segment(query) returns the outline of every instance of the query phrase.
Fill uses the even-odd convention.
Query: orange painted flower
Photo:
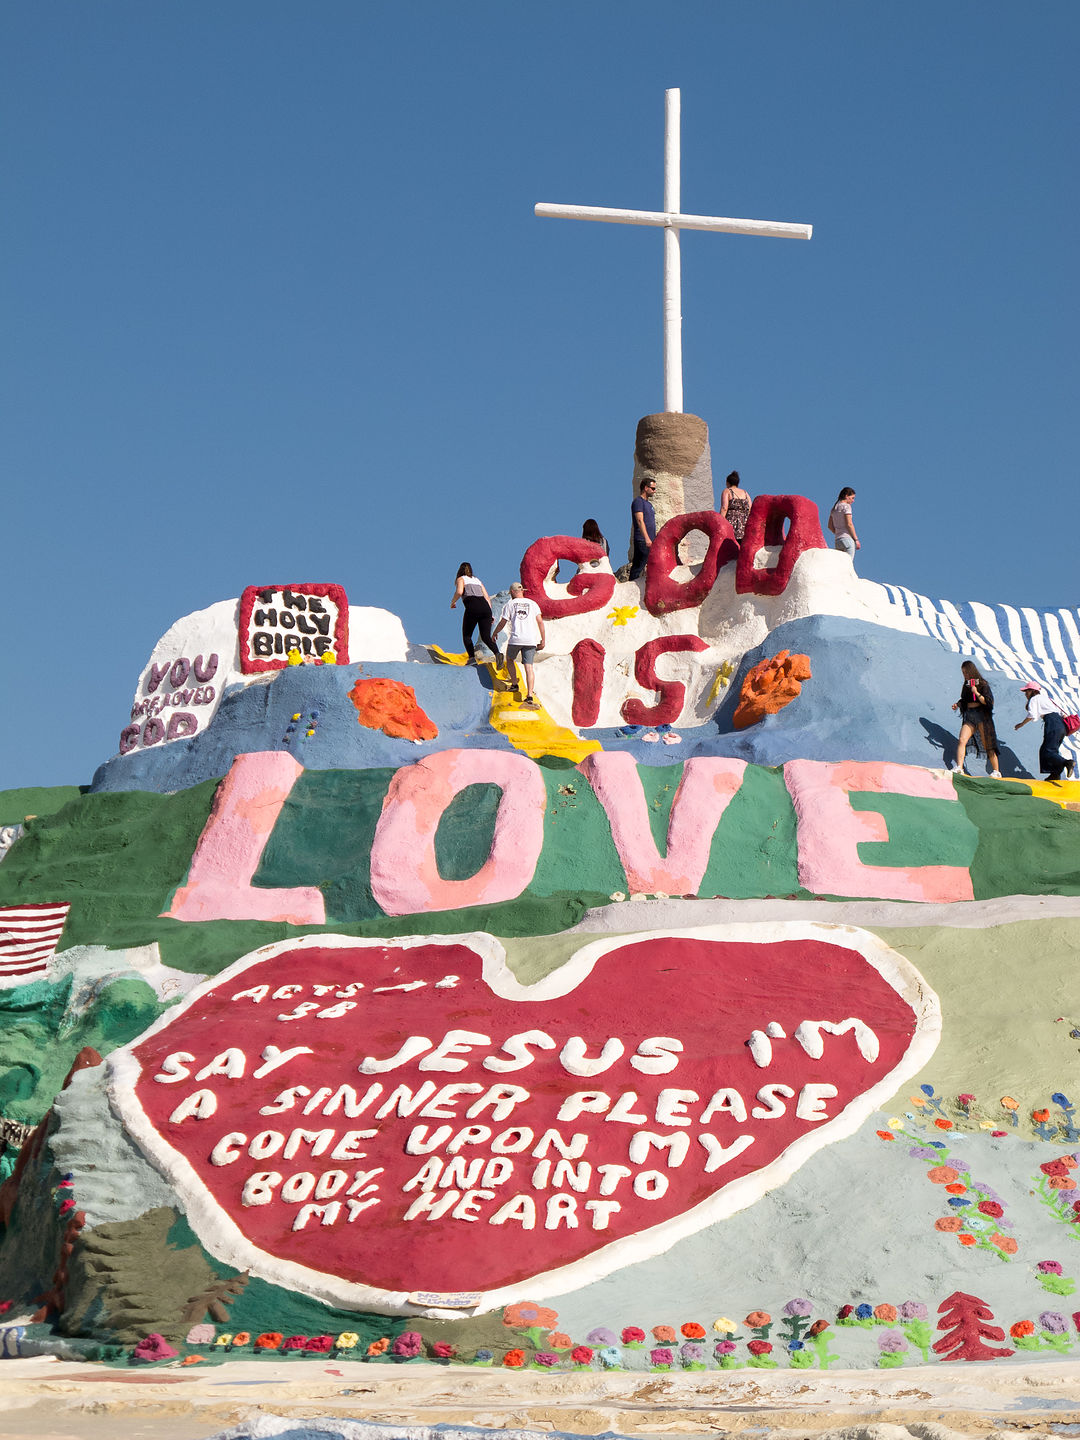
[[[264,1332],[257,1337],[255,1341],[255,1349],[275,1350],[280,1348],[284,1339],[284,1335],[279,1332]]]
[[[664,1325],[653,1326],[651,1331],[652,1335],[659,1344],[672,1343],[676,1342],[677,1338],[675,1330],[672,1327]]]
[[[1048,1109],[1040,1109],[1031,1111],[1031,1117],[1034,1122],[1041,1123],[1049,1120],[1050,1113]]]
[[[246,1346],[251,1343],[251,1337],[249,1332],[242,1331],[237,1333],[233,1336],[233,1348]]]
[[[550,1330],[554,1328],[558,1320],[557,1312],[549,1308],[539,1306],[533,1302],[523,1301],[505,1307],[503,1313],[503,1324],[515,1328],[526,1328],[537,1327]]]
[[[1021,1338],[1033,1334],[1035,1329],[1034,1325],[1030,1320],[1018,1321],[1010,1327],[1010,1336],[1014,1338]]]
[[[950,1166],[937,1166],[927,1170],[927,1178],[934,1184],[947,1185],[957,1181],[959,1177],[958,1172]]]
[[[1011,1111],[1017,1111],[1019,1107],[1019,1102],[1010,1096],[1004,1096],[999,1100],[1002,1107]]]
[[[962,1183],[957,1182],[946,1185],[947,1192],[958,1195],[966,1193],[967,1187]]]
[[[388,1338],[381,1338],[370,1343],[366,1352],[368,1356],[379,1356],[386,1352],[389,1348],[390,1342]]]
[[[874,1318],[886,1322],[892,1322],[896,1320],[898,1312],[896,1307],[886,1302],[875,1307],[873,1312]]]
[[[518,1368],[524,1365],[525,1361],[525,1354],[524,1350],[515,1348],[506,1352],[503,1357],[503,1365],[512,1368]]]
[[[745,1318],[745,1323],[752,1328],[759,1328],[770,1324],[772,1317],[768,1312],[760,1311],[751,1311]]]
[[[703,1326],[695,1322],[686,1322],[680,1326],[681,1333],[686,1339],[693,1340],[699,1340],[705,1338],[706,1332]]]
[[[188,1366],[200,1363],[202,1363],[205,1358],[200,1355],[189,1355],[180,1362],[181,1366]]]
[[[1068,1169],[1076,1169],[1078,1163],[1076,1157],[1072,1155],[1066,1155],[1061,1157],[1063,1162]]]
[[[1009,1254],[1015,1254],[1018,1249],[1018,1243],[1014,1238],[1004,1236],[996,1232],[989,1237],[991,1243],[1004,1253]]]
[[[976,1241],[974,1236],[965,1233],[958,1236],[959,1242],[963,1245],[967,1247],[975,1245]]]
[[[960,1216],[944,1216],[935,1221],[935,1229],[944,1232],[955,1232],[961,1229],[963,1222]]]
[[[572,1348],[573,1342],[568,1335],[562,1332],[554,1332],[548,1337],[547,1344],[551,1350],[562,1350]]]
[[[935,1127],[945,1131],[953,1128],[953,1122],[947,1119],[939,1118],[934,1121]]]
[[[1066,1189],[1074,1188],[1075,1182],[1072,1177],[1064,1176],[1054,1176],[1049,1178],[1048,1182],[1049,1188]]]
[[[887,1130],[877,1130],[876,1133],[877,1137],[885,1141],[891,1141],[895,1140],[894,1134]]]
[[[924,1096],[918,1095],[920,1096],[909,1096],[909,1102],[918,1108],[924,1108],[927,1102]]]

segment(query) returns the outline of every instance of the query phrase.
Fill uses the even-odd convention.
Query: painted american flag
[[[70,907],[70,903],[36,903],[31,904],[0,907],[0,988],[7,988],[43,977],[61,936]]]

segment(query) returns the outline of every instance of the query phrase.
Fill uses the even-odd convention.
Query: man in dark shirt
[[[656,536],[656,522],[654,509],[651,501],[656,489],[655,479],[647,477],[640,482],[639,497],[632,502],[631,511],[633,546],[633,555],[629,578],[637,579],[645,569],[649,551]]]

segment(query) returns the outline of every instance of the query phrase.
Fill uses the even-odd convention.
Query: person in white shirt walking
[[[546,641],[544,622],[538,604],[524,596],[524,587],[519,581],[510,586],[510,598],[494,631],[496,639],[505,626],[509,626],[506,660],[506,668],[516,686],[514,663],[520,657],[524,667],[527,693],[523,703],[529,708],[540,709],[534,693],[534,663],[536,650],[544,648]]]
[[[1026,682],[1021,688],[1026,700],[1027,717],[1013,728],[1018,729],[1034,720],[1043,719],[1043,736],[1039,751],[1038,763],[1040,772],[1049,774],[1050,783],[1059,784],[1062,773],[1067,771],[1071,779],[1074,769],[1074,762],[1061,755],[1060,746],[1067,732],[1064,720],[1059,708],[1050,701],[1039,685],[1033,682]]]

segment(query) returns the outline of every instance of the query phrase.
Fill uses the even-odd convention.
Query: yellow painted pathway
[[[489,720],[493,728],[506,737],[515,748],[535,759],[548,755],[556,755],[577,763],[588,754],[603,749],[597,740],[583,740],[573,731],[558,724],[542,706],[538,709],[525,708],[517,698],[505,671],[489,663],[486,667],[493,683]]]

